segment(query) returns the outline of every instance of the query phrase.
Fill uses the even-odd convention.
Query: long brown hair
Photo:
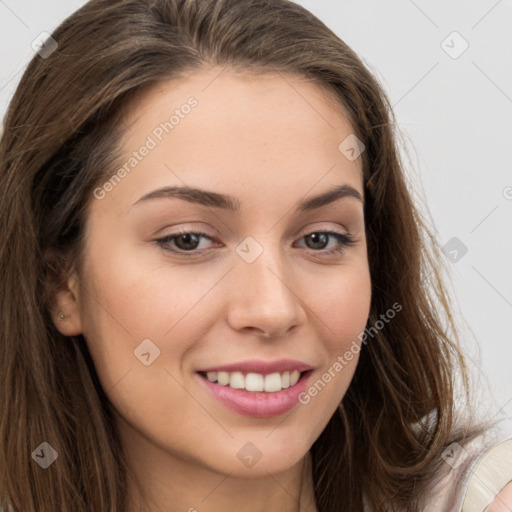
[[[158,81],[177,78],[206,64],[258,72],[295,73],[334,93],[346,110],[356,135],[366,146],[362,155],[365,201],[365,218],[373,296],[367,325],[372,327],[391,304],[398,303],[403,309],[363,347],[355,375],[341,405],[311,449],[316,502],[320,512],[363,510],[363,493],[372,511],[419,510],[420,502],[444,462],[439,455],[451,441],[465,442],[480,431],[481,426],[457,420],[454,402],[456,368],[469,397],[467,374],[442,278],[442,257],[436,242],[412,200],[398,152],[393,114],[386,94],[355,53],[327,27],[304,8],[285,0],[92,0],[64,21],[52,34],[59,47],[49,55],[33,57],[9,105],[0,147],[0,263],[2,275],[0,346],[0,490],[5,508],[8,498],[17,512],[125,512],[126,477],[122,451],[114,430],[107,397],[101,387],[82,336],[68,338],[59,333],[53,323],[52,292],[81,259],[86,211],[95,187],[112,175],[124,128],[121,117],[129,101]],[[56,463],[43,471],[30,455],[45,441],[59,453]]]

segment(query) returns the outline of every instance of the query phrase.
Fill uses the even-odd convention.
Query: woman
[[[346,45],[308,11],[286,0],[92,0],[58,27],[26,71],[10,105],[0,146],[2,191],[0,264],[3,270],[1,485],[4,508],[27,511],[190,511],[231,510],[328,511],[449,510],[462,506],[474,463],[512,434],[473,419],[468,405],[455,407],[457,375],[469,400],[468,379],[441,278],[439,251],[411,200],[397,152],[389,103],[375,79]],[[452,329],[446,333],[444,316]]]

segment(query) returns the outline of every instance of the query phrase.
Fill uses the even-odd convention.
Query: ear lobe
[[[54,251],[46,250],[45,257],[48,267],[46,286],[46,290],[48,302],[51,306],[51,313],[54,324],[59,331],[66,336],[75,336],[83,333],[80,305],[79,281],[75,272],[66,278],[64,267],[64,259]]]
[[[73,287],[70,282],[76,278],[73,275],[67,282],[65,287],[56,293],[55,297],[56,311],[54,314],[54,323],[59,332],[67,336],[75,336],[83,333],[82,328],[81,314],[80,310],[77,290],[78,286]]]

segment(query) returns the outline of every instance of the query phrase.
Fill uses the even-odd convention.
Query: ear
[[[51,313],[54,324],[60,333],[66,336],[75,336],[83,333],[82,326],[82,315],[80,305],[80,290],[78,276],[75,271],[67,277],[63,269],[63,258],[55,252],[47,250],[45,256],[49,270],[46,284],[49,301],[51,305]]]

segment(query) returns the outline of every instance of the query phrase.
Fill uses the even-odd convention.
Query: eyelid
[[[217,236],[217,232],[213,229],[207,224],[202,222],[200,223],[196,223],[180,225],[180,227],[176,228],[173,226],[168,226],[164,228],[159,230],[158,232],[170,230],[176,229],[170,232],[169,234],[165,234],[160,236],[162,238],[172,236],[177,236],[181,234],[197,233],[197,234],[201,233],[213,238]],[[153,236],[159,236],[157,233]]]
[[[313,226],[310,225],[299,232],[298,238],[305,236],[310,233],[323,232],[340,233],[338,234],[350,236],[349,230],[339,224],[334,227],[332,225],[336,223],[327,223],[313,223]]]

